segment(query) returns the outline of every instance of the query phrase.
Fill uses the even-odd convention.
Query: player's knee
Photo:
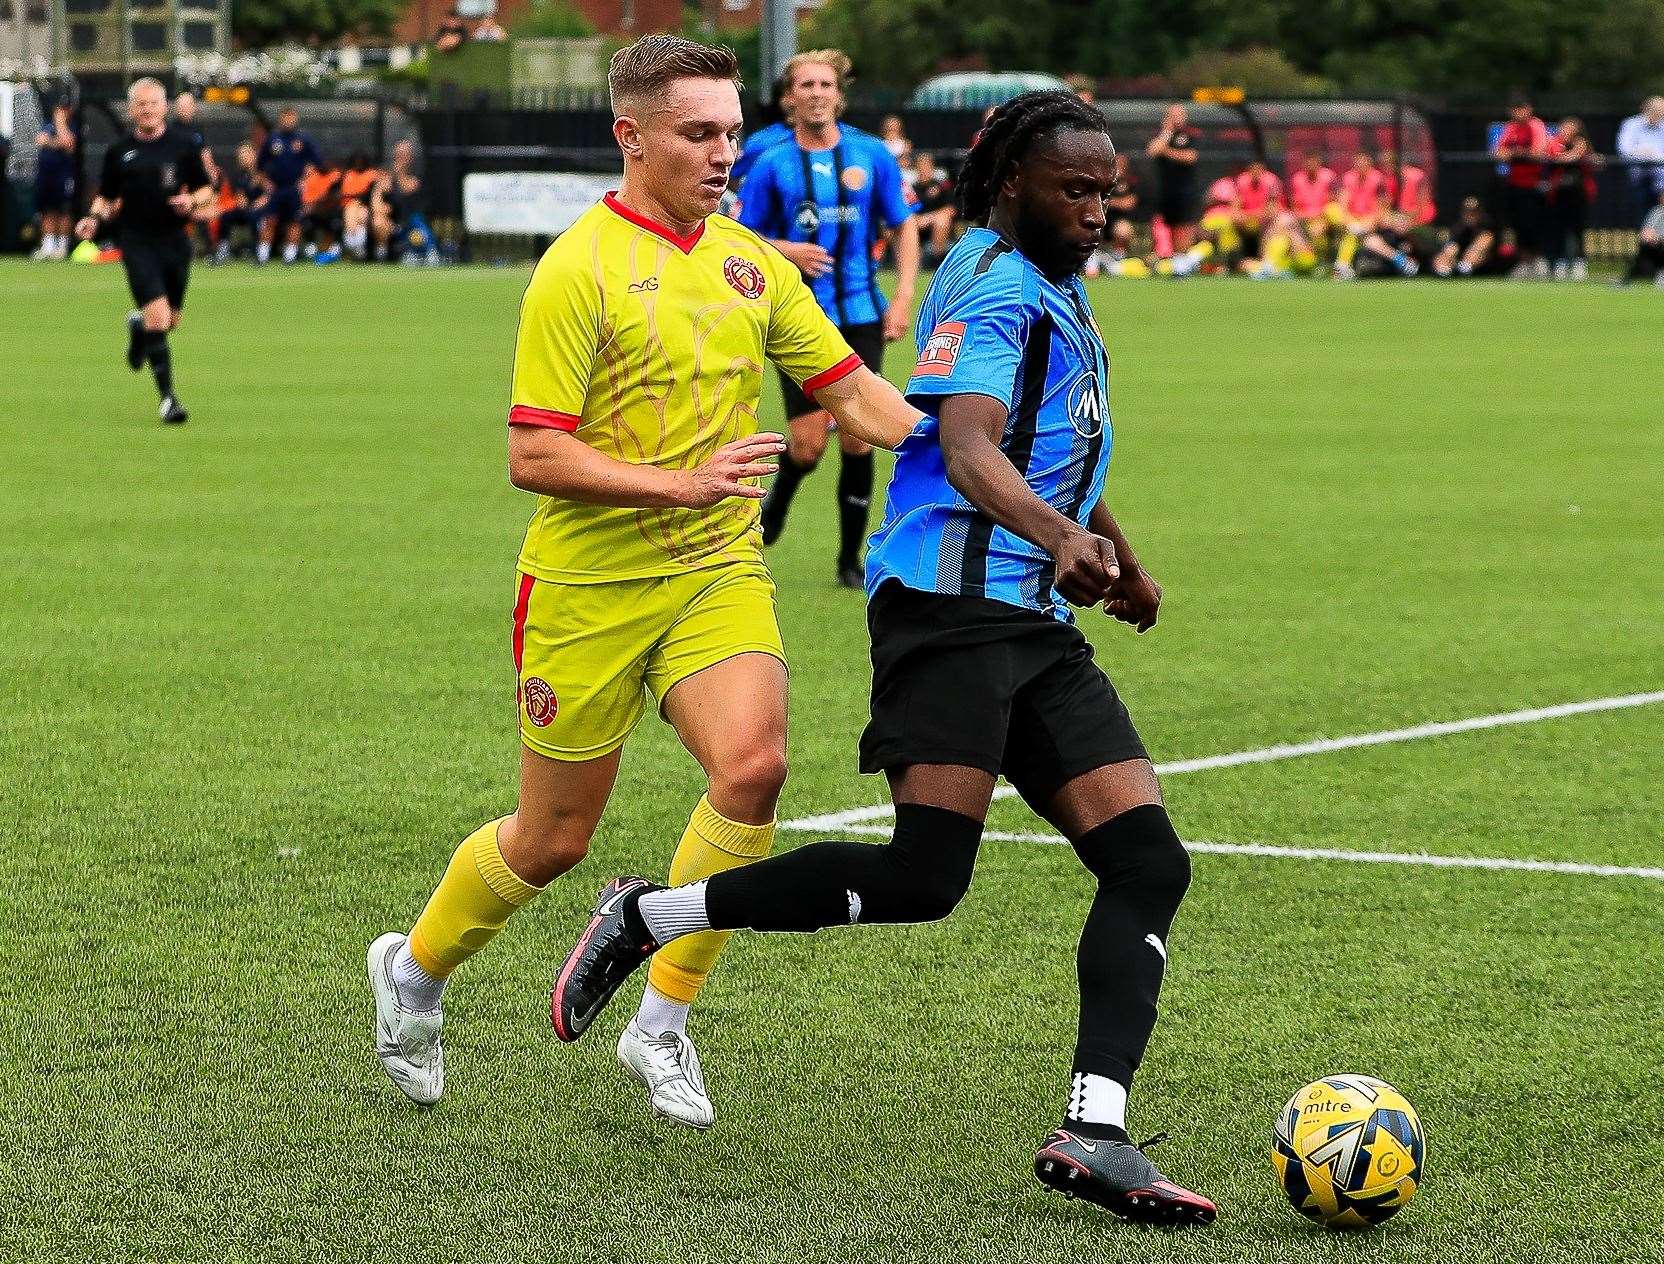
[[[517,813],[513,834],[512,857],[507,854],[509,848],[505,842],[505,856],[516,873],[531,885],[542,886],[574,868],[586,858],[594,823],[576,814],[557,813],[545,819],[531,820]]]
[[[916,876],[909,898],[909,905],[913,916],[906,920],[921,922],[943,920],[951,914],[969,890],[971,877],[970,870],[944,863]]]
[[[784,749],[772,743],[760,743],[718,760],[711,773],[712,789],[722,801],[744,804],[748,809],[771,812],[787,779],[788,767]]]
[[[1191,877],[1191,860],[1163,805],[1151,803],[1129,809],[1089,832],[1075,844],[1081,859],[1102,884],[1118,886],[1136,892],[1140,901],[1169,910],[1176,910],[1188,889]]]

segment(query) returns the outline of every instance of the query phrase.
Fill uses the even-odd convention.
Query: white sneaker
[[[414,1013],[401,1005],[391,971],[392,956],[405,943],[405,935],[391,931],[376,938],[368,948],[367,970],[375,1007],[374,1041],[376,1053],[386,1073],[411,1100],[425,1105],[437,1102],[443,1090],[444,1072],[441,1041],[442,1013],[439,1009]]]
[[[649,1103],[655,1113],[674,1122],[701,1130],[709,1129],[714,1122],[714,1109],[706,1090],[697,1053],[690,1040],[672,1031],[649,1037],[632,1018],[619,1037],[617,1055],[622,1065],[649,1090]]]

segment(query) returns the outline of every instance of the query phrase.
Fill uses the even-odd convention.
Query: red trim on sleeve
[[[801,386],[803,393],[812,399],[815,392],[846,377],[862,365],[860,357],[854,352],[830,368],[804,381]]]
[[[627,206],[618,199],[614,190],[604,194],[603,201],[606,207],[630,223],[661,238],[674,246],[685,255],[690,253],[705,231],[705,222],[701,221],[691,234],[684,236]]]
[[[535,582],[533,575],[522,573],[513,616],[513,626],[512,643],[514,664],[517,678],[522,669],[525,625],[527,620],[530,596]],[[517,684],[517,703],[518,701],[518,682]]]
[[[574,431],[580,423],[581,418],[572,414],[543,409],[525,405],[513,405],[509,411],[508,422],[509,426],[525,426],[550,428],[563,431]]]

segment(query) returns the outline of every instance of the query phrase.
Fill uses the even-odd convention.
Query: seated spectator
[[[903,121],[899,115],[891,114],[885,117],[881,123],[880,138],[891,155],[899,160],[912,147],[905,133]]]
[[[1324,164],[1318,151],[1309,151],[1304,158],[1301,167],[1289,177],[1289,202],[1292,213],[1296,216],[1309,243],[1326,254],[1332,254],[1338,229],[1345,220],[1339,200],[1340,179],[1335,171]]]
[[[1655,285],[1664,289],[1664,187],[1658,191],[1656,203],[1645,219],[1638,233],[1636,253],[1620,282],[1626,285],[1650,274]]]
[[[1355,276],[1360,279],[1403,277],[1415,277],[1419,271],[1419,263],[1414,254],[1413,231],[1414,226],[1409,216],[1397,211],[1388,211],[1381,219],[1378,225],[1361,238],[1355,264]]]
[[[434,36],[433,47],[437,53],[449,53],[461,47],[468,40],[468,29],[458,11],[453,7],[440,23]]]
[[[1266,225],[1262,233],[1263,248],[1257,268],[1250,269],[1250,274],[1261,279],[1283,279],[1296,275],[1308,275],[1316,268],[1317,254],[1298,215],[1286,210],[1277,212]]]
[[[1284,209],[1284,193],[1281,179],[1269,171],[1263,160],[1256,157],[1236,179],[1236,220],[1244,254],[1252,255],[1262,254],[1261,234],[1271,218]]]
[[[246,228],[252,237],[258,238],[260,224],[265,215],[273,184],[258,168],[258,146],[245,141],[237,147],[235,165],[227,172],[222,172],[216,187],[217,199],[211,207],[213,219],[208,232],[215,246],[214,261],[227,262],[234,253],[233,234],[240,228]]]
[[[1342,176],[1340,200],[1342,218],[1333,274],[1338,279],[1350,279],[1353,274],[1353,262],[1360,242],[1375,229],[1387,209],[1385,181],[1383,174],[1368,153],[1361,151],[1354,156],[1351,168]]]
[[[1203,239],[1212,244],[1206,258],[1229,271],[1234,271],[1242,255],[1242,243],[1238,228],[1238,187],[1236,181],[1228,177],[1221,177],[1208,187],[1200,223]]]
[[[1382,175],[1383,199],[1387,208],[1396,210],[1408,217],[1413,227],[1423,227],[1432,223],[1437,216],[1426,172],[1410,163],[1399,164],[1397,152],[1389,148],[1381,150],[1377,166]]]
[[[1448,238],[1432,261],[1432,270],[1438,277],[1457,277],[1483,276],[1496,270],[1497,252],[1497,236],[1494,222],[1477,197],[1469,196],[1463,200],[1458,221],[1452,226]]]
[[[931,154],[922,152],[914,156],[914,194],[918,207],[917,218],[927,264],[938,263],[950,247],[956,214],[953,184],[936,164]]]
[[[342,173],[325,158],[302,179],[301,190],[304,229],[310,236],[314,249],[314,263],[325,264],[336,262],[340,256],[338,243],[342,225],[342,203],[340,193]]]
[[[437,259],[437,247],[433,233],[425,218],[422,179],[414,172],[414,148],[409,140],[401,140],[394,146],[392,167],[378,188],[385,206],[391,250],[406,262],[432,261]]]
[[[1095,277],[1101,274],[1120,277],[1145,278],[1152,274],[1149,263],[1134,253],[1135,230],[1131,220],[1122,218],[1114,220],[1107,231],[1104,246],[1093,254],[1085,269],[1086,277]]]
[[[341,204],[342,244],[349,255],[361,261],[367,257],[372,228],[389,229],[385,215],[380,226],[375,225],[374,204],[377,187],[383,179],[383,173],[373,167],[367,153],[359,150],[351,156],[347,170],[342,173],[339,190]],[[379,246],[384,254],[386,232],[377,232]]]
[[[65,259],[68,255],[76,195],[76,171],[75,152],[77,143],[69,105],[60,103],[53,105],[51,120],[36,134],[37,158],[35,200],[40,221],[41,245],[32,257],[39,260]],[[0,195],[4,194],[4,167],[0,165]]]

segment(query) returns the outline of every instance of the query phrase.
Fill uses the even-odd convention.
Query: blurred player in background
[[[175,393],[168,335],[180,323],[189,276],[191,245],[186,229],[214,192],[202,164],[199,137],[167,122],[167,94],[158,80],[142,77],[128,91],[129,132],[115,139],[106,151],[98,196],[76,230],[83,241],[101,237],[112,222],[136,310],[128,315],[127,365],[136,372],[148,362],[160,397],[160,417],[165,423],[184,423],[189,415]]]
[[[1366,151],[1355,153],[1351,168],[1342,175],[1340,197],[1342,217],[1333,273],[1335,278],[1345,280],[1354,277],[1353,262],[1362,239],[1375,230],[1388,207],[1385,176]]]
[[[929,333],[907,391],[928,418],[902,445],[868,566],[873,668],[872,719],[861,741],[861,769],[888,775],[897,824],[888,845],[821,842],[668,891],[634,877],[613,880],[563,970],[554,1000],[569,1039],[655,949],[716,928],[807,932],[862,923],[914,923],[945,918],[968,889],[996,778],[1003,773],[1030,806],[1069,839],[1098,888],[1078,945],[1079,1029],[1062,1125],[1046,1138],[1033,1163],[1040,1181],[1137,1221],[1179,1226],[1212,1222],[1215,1205],[1162,1176],[1125,1130],[1127,1094],[1154,1026],[1171,924],[1190,880],[1189,856],[1170,822],[1144,745],[1066,605],[1095,606],[1144,632],[1156,622],[1162,590],[1137,561],[1103,496],[1110,452],[1109,361],[1078,273],[1100,242],[1116,177],[1104,116],[1068,92],[1026,92],[999,109],[966,160],[959,192],[968,231],[936,274],[919,319]]]
[[[845,54],[829,49],[797,54],[786,63],[783,104],[794,125],[792,138],[767,150],[748,175],[739,220],[770,241],[803,272],[820,304],[867,367],[881,373],[885,343],[904,337],[909,327],[919,262],[919,233],[904,195],[899,166],[881,140],[839,124],[850,66]],[[764,542],[771,545],[782,534],[796,489],[824,453],[831,418],[782,374],[790,443],[762,511]],[[874,465],[871,447],[852,435],[839,434],[841,466],[837,489],[841,541],[835,569],[839,583],[858,590],[862,585],[860,554],[867,528]],[[879,289],[873,246],[883,229],[895,229],[896,293],[888,305]]]
[[[1152,228],[1156,235],[1156,253],[1164,258],[1190,249],[1195,237],[1196,212],[1195,195],[1198,154],[1196,131],[1190,127],[1184,105],[1174,104],[1167,109],[1160,130],[1146,147],[1146,153],[1154,160],[1157,178],[1157,200]]]
[[[64,259],[68,253],[76,195],[76,153],[77,139],[70,105],[64,101],[53,104],[50,120],[36,135],[37,159],[35,198],[40,223],[41,243],[33,258],[45,260]]]
[[[285,234],[282,249],[283,263],[292,264],[299,257],[304,210],[301,188],[304,178],[322,165],[322,157],[313,140],[299,129],[298,112],[292,107],[284,107],[279,112],[277,129],[269,134],[260,149],[259,169],[272,185],[261,226],[256,261],[262,264],[268,261],[280,224]]]
[[[1336,231],[1344,220],[1338,201],[1340,179],[1333,170],[1324,164],[1320,152],[1307,151],[1300,168],[1293,172],[1289,180],[1289,206],[1314,248],[1323,254],[1333,254]]]
[[[368,950],[377,1052],[389,1076],[413,1101],[434,1102],[444,1087],[441,999],[446,979],[545,886],[583,859],[618,774],[623,745],[651,696],[709,779],[669,865],[672,882],[691,881],[768,854],[785,766],[787,680],[770,576],[763,562],[755,503],[784,439],[755,429],[764,365],[770,359],[861,439],[893,447],[922,419],[894,388],[860,364],[791,264],[748,229],[713,213],[725,192],[742,120],[733,52],[654,34],[616,53],[608,70],[616,138],[624,157],[623,183],[564,232],[539,263],[522,302],[508,421],[511,482],[541,497],[521,550],[513,635],[522,749],[518,808],[467,836],[410,932],[379,936]],[[662,1116],[703,1129],[715,1118],[686,1019],[728,936],[692,936],[655,962],[639,1012],[620,1035],[618,1055]]]

